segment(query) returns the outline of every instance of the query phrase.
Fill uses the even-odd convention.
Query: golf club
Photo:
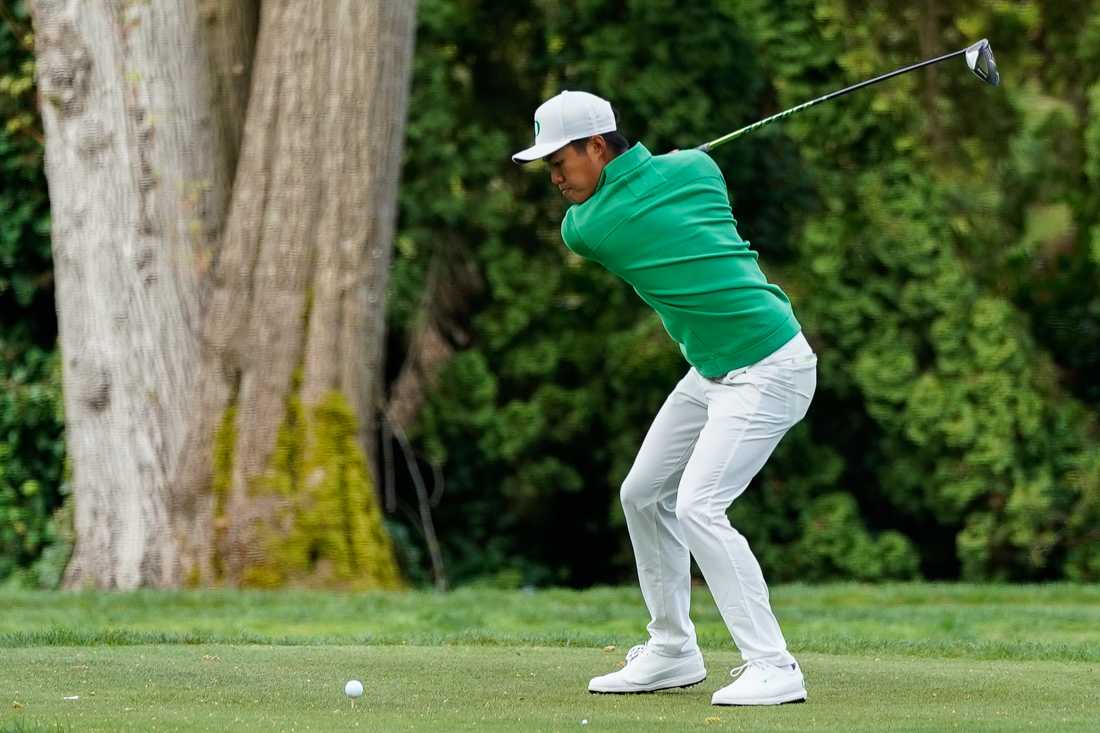
[[[804,109],[913,70],[959,56],[963,54],[970,70],[983,81],[994,86],[998,85],[1000,80],[991,47],[987,39],[983,39],[963,49],[901,68],[828,94],[776,114],[698,146],[697,150],[708,151],[719,145]]]

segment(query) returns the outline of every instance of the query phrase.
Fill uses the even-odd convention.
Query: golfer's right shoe
[[[707,676],[701,653],[698,649],[687,655],[679,657],[664,656],[649,647],[647,643],[632,647],[627,655],[625,668],[615,672],[594,678],[590,681],[588,689],[593,693],[641,693],[673,688],[688,687],[702,682]]]
[[[807,698],[803,673],[797,663],[784,666],[776,666],[758,661],[751,661],[743,664],[731,671],[731,676],[737,676],[736,681],[714,692],[712,698],[712,705],[774,705],[805,702]]]

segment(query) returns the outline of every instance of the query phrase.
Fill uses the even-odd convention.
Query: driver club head
[[[985,82],[995,86],[999,84],[1000,78],[995,62],[991,47],[987,39],[983,39],[968,47],[965,52],[966,62],[971,71],[979,78]]]

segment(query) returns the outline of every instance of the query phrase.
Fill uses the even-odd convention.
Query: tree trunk
[[[230,147],[223,125],[210,125],[212,92],[200,12],[190,0],[139,3],[38,0],[33,6],[40,103],[46,138],[46,165],[53,219],[52,231],[67,432],[75,506],[76,543],[64,584],[113,588],[176,584],[179,552],[169,530],[173,521],[169,485],[184,437],[184,420],[199,360],[200,288],[203,267],[221,230],[231,179]]]
[[[456,346],[465,347],[472,337],[467,323],[472,299],[483,291],[484,285],[475,265],[461,254],[461,246],[457,242],[447,244],[442,252],[435,255],[430,264],[420,305],[411,325],[408,350],[400,372],[390,391],[391,395],[386,408],[387,416],[394,429],[408,433],[438,375],[450,361]]]
[[[202,495],[202,486],[214,485],[216,552],[211,563],[196,568],[202,577],[244,585],[316,584],[373,587],[399,584],[392,549],[384,531],[371,473],[359,441],[359,426],[371,406],[365,400],[379,374],[378,352],[392,237],[397,175],[413,40],[414,5],[410,2],[296,2],[264,3],[252,89],[232,204],[203,329],[204,353],[195,420],[180,484],[185,495]]]
[[[36,0],[37,53],[51,202],[69,453],[73,467],[76,543],[65,584],[123,588],[205,583],[391,586],[400,583],[359,436],[379,367],[382,317],[413,36],[413,2],[268,2],[258,17],[255,0],[231,4],[170,0],[147,3]]]

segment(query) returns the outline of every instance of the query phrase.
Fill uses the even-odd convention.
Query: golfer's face
[[[587,149],[583,152],[579,152],[570,144],[553,153],[546,158],[550,171],[551,182],[556,186],[565,198],[574,203],[582,203],[591,196],[598,182],[602,168],[597,159],[590,155]]]

